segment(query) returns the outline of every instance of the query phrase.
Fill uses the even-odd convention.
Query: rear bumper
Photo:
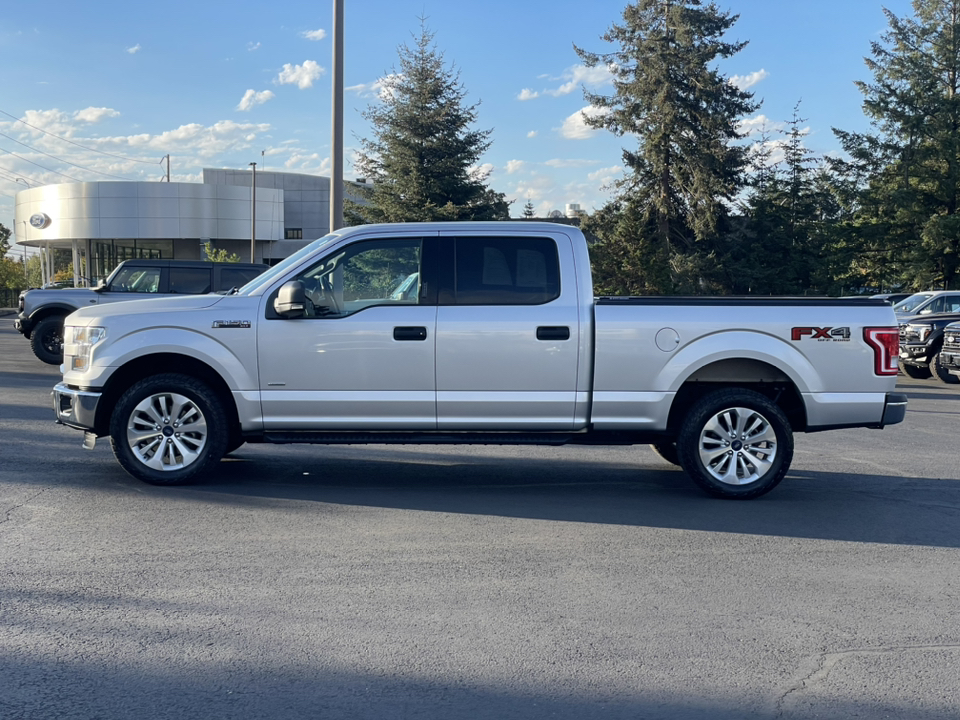
[[[81,430],[94,431],[97,408],[102,393],[93,391],[81,391],[60,383],[55,386],[52,392],[56,421],[61,424]]]
[[[900,393],[887,393],[884,409],[882,422],[882,426],[897,424],[903,421],[905,417],[908,401],[907,395]]]

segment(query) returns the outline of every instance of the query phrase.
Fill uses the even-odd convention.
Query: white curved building
[[[253,229],[251,171],[203,169],[204,183],[128,182],[86,182],[55,184],[22,190],[15,195],[15,243],[50,250],[69,250],[72,255],[77,285],[105,277],[121,261],[132,258],[155,257],[178,259],[202,259],[204,242],[249,260]],[[329,232],[329,178],[289,173],[256,172],[255,215],[256,261],[276,262],[308,242]],[[52,253],[46,252],[45,279],[53,274]],[[81,274],[80,267],[90,269]]]

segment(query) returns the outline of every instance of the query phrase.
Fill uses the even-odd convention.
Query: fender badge
[[[251,322],[246,320],[233,320],[227,321],[221,320],[217,320],[212,322],[212,328],[238,328],[249,329],[251,326]]]

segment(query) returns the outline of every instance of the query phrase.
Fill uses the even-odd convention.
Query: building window
[[[303,233],[302,228],[285,228],[285,239],[290,240],[299,240],[303,239]]]

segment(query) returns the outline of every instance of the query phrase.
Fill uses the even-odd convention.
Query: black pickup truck
[[[950,372],[946,366],[944,353],[947,349],[944,342],[945,330],[952,323],[960,322],[960,313],[944,313],[909,317],[900,320],[900,369],[911,378],[926,378],[935,374],[941,381],[951,384],[960,383],[960,377]]]
[[[268,265],[260,264],[184,260],[137,259],[121,262],[102,284],[94,288],[34,289],[21,294],[15,326],[30,342],[35,355],[44,362],[55,365],[62,363],[63,327],[64,318],[75,310],[95,304],[142,299],[164,295],[201,294],[228,290],[244,285],[267,269]]]

